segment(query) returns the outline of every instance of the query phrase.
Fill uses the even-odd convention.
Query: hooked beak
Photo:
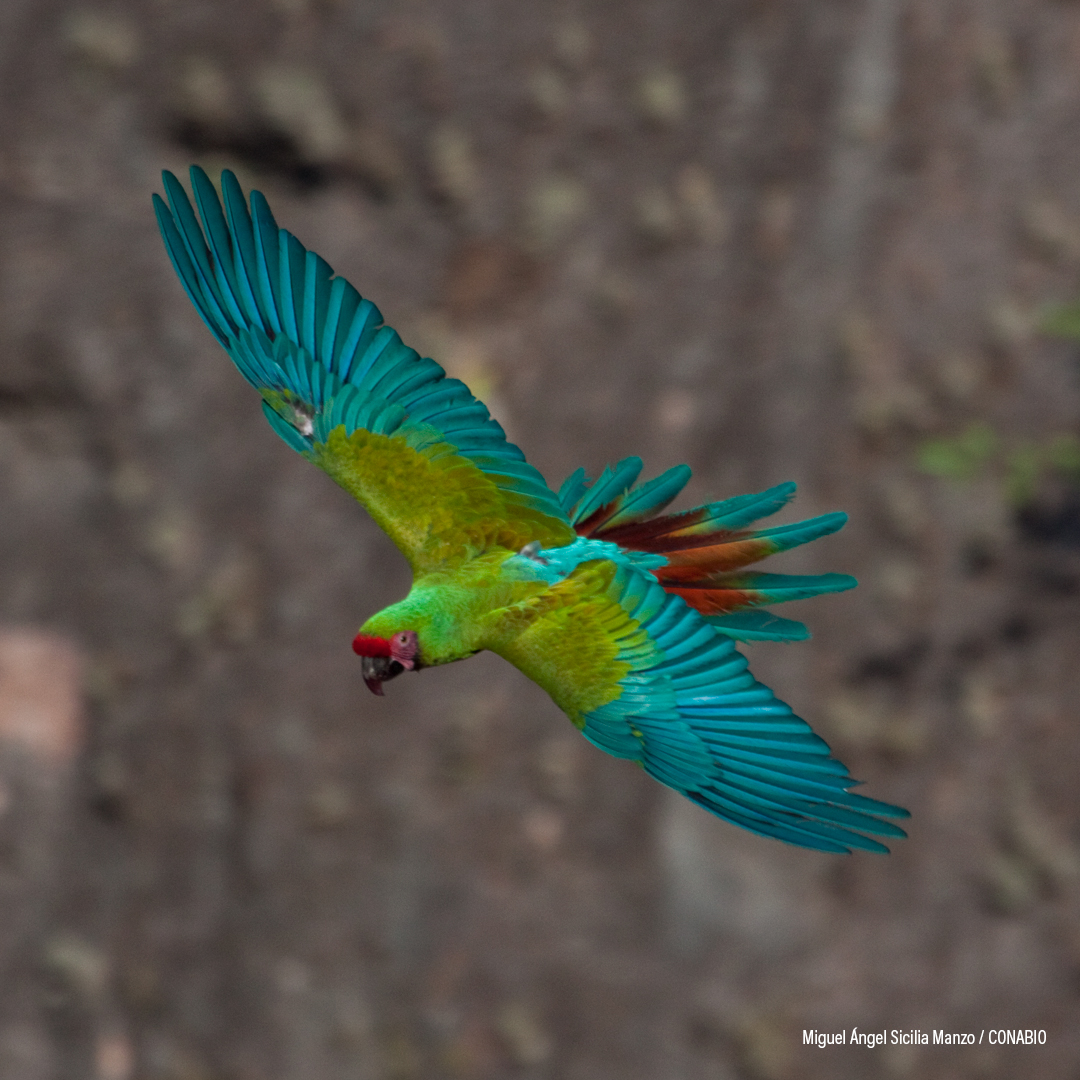
[[[390,658],[381,656],[376,657],[362,656],[361,661],[362,677],[371,692],[379,696],[383,696],[382,683],[399,675],[404,669],[403,665],[397,661]]]

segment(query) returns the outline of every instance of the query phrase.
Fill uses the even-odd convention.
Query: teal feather
[[[565,512],[569,515],[573,508],[581,499],[588,488],[590,482],[587,477],[584,469],[579,467],[575,472],[568,476],[559,489],[557,497]]]
[[[848,514],[841,512],[833,512],[799,522],[758,531],[754,534],[757,539],[767,540],[774,545],[774,553],[785,551],[836,532],[844,526],[848,519]]]
[[[379,310],[372,302],[361,298],[356,294],[358,302],[355,308],[338,356],[336,366],[339,377],[344,381],[359,386],[363,378],[353,370],[353,365],[366,354],[383,318]]]
[[[343,317],[343,313],[348,310],[348,302],[358,303],[358,296],[343,278],[334,278],[330,285],[328,296],[326,314],[323,321],[322,334],[318,360],[330,370],[340,374],[340,370],[337,364],[337,347],[339,343],[339,330],[352,316],[352,311]]]
[[[617,511],[604,523],[609,529],[618,525],[633,523],[651,517],[664,509],[682,490],[690,479],[691,471],[688,465],[682,464],[672,468],[650,481],[630,490],[622,501]]]
[[[326,262],[313,252],[307,251],[305,258],[304,293],[301,326],[301,343],[308,352],[322,367],[327,368],[326,358],[320,354],[321,336],[319,332],[325,324],[332,270]]]
[[[805,624],[760,610],[753,609],[717,616],[704,616],[705,620],[721,633],[740,641],[797,641],[809,639],[810,634]]]
[[[737,496],[707,505],[698,526],[701,530],[736,530],[779,511],[791,500],[797,489],[795,482],[787,482],[758,493]]]
[[[833,573],[814,575],[791,575],[746,571],[712,576],[707,582],[710,589],[728,589],[749,594],[750,603],[762,604],[779,603],[853,589],[858,581],[850,575]]]
[[[296,238],[283,229],[279,231],[279,286],[278,295],[283,332],[292,342],[299,342],[297,310],[297,291],[302,304],[304,251]]]
[[[239,327],[245,322],[245,314],[240,307],[242,303],[232,258],[229,257],[230,247],[228,228],[221,205],[209,180],[204,173],[192,174],[193,190],[210,248],[214,252],[213,267],[220,296],[224,299],[231,328]]]
[[[163,200],[155,194],[154,199],[155,213],[173,266],[187,294],[195,305],[201,317],[221,345],[226,346],[227,339],[217,322],[210,314],[209,305],[202,300],[203,288],[193,261],[186,244]]]
[[[253,284],[258,281],[258,273],[254,230],[241,189],[233,174],[227,171],[222,174],[222,189],[225,205],[227,232],[234,242],[233,279],[243,302],[246,318],[240,321],[240,325],[246,322],[260,326],[264,331],[269,329],[269,323]],[[224,248],[217,252],[222,261],[228,261]],[[193,184],[197,173],[192,173]]]
[[[574,508],[570,518],[573,525],[586,520],[609,503],[626,493],[636,480],[643,466],[643,461],[639,457],[633,456],[624,459],[614,465],[608,466]]]
[[[262,308],[268,320],[267,333],[280,333],[282,329],[278,289],[279,269],[279,230],[268,204],[260,192],[252,191],[250,199],[251,213],[256,241],[256,258],[257,282],[262,299]]]
[[[218,336],[229,334],[232,328],[217,286],[217,282],[211,264],[211,256],[204,236],[191,205],[178,181],[172,178],[172,184],[166,183],[166,190],[170,206],[179,223],[181,236],[194,273],[199,295],[203,298],[204,318]]]

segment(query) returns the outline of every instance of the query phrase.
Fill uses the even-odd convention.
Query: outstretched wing
[[[541,598],[542,606],[500,653],[548,691],[592,743],[617,757],[638,761],[650,775],[722,818],[758,834],[812,849],[845,853],[853,849],[888,852],[873,836],[901,838],[907,834],[886,819],[908,817],[907,811],[848,791],[857,784],[843,764],[830,756],[829,746],[766,687],[755,680],[733,642],[641,570],[601,560],[584,564]]]
[[[252,190],[250,211],[234,174],[224,171],[221,180],[225,210],[205,172],[193,166],[191,179],[201,223],[180,183],[170,172],[163,173],[168,203],[154,195],[155,212],[173,266],[204,321],[247,380],[261,392],[266,417],[287,444],[320,466],[362,503],[408,559],[415,573],[449,568],[495,545],[517,550],[536,539],[544,546],[558,546],[574,539],[567,516],[542,477],[463,383],[447,377],[439,365],[404,345],[373,304],[275,222],[263,195]]]
[[[794,576],[747,571],[743,568],[767,557],[833,533],[847,522],[847,514],[835,512],[791,524],[757,530],[745,527],[778,511],[794,496],[796,485],[790,481],[756,494],[742,495],[674,514],[660,514],[691,478],[690,467],[679,465],[643,484],[635,484],[642,468],[641,458],[629,457],[604,470],[594,483],[579,469],[560,487],[559,500],[578,535],[617,543],[625,549],[664,555],[667,563],[652,572],[667,592],[679,595],[722,633],[739,640],[801,640],[810,636],[804,624],[761,610],[763,606],[853,588],[857,583],[851,575],[831,574]]]

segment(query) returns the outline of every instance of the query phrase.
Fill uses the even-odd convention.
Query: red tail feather
[[[706,615],[721,615],[751,607],[760,602],[754,593],[733,589],[693,587],[679,587],[661,582],[668,593],[680,596],[689,606]]]
[[[755,604],[755,595],[712,581],[717,575],[743,568],[773,553],[776,546],[769,541],[757,539],[753,531],[719,529],[696,533],[692,531],[704,519],[709,508],[705,507],[605,529],[603,524],[615,513],[616,505],[610,504],[599,509],[575,527],[579,535],[615,542],[627,549],[665,555],[669,564],[651,572],[667,592],[683,597],[687,604],[705,614],[726,614]]]
[[[576,528],[581,535],[594,535],[598,538],[608,540],[634,550],[656,550],[649,545],[669,533],[695,525],[704,519],[709,507],[703,506],[692,510],[658,517],[648,521],[618,525],[606,530],[601,527],[592,527],[589,533],[582,532],[583,526],[589,523],[581,523]]]

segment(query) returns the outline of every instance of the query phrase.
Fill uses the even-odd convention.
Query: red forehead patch
[[[369,657],[391,657],[391,645],[388,640],[375,636],[366,636],[359,633],[354,639],[352,643],[353,650],[357,655]]]

